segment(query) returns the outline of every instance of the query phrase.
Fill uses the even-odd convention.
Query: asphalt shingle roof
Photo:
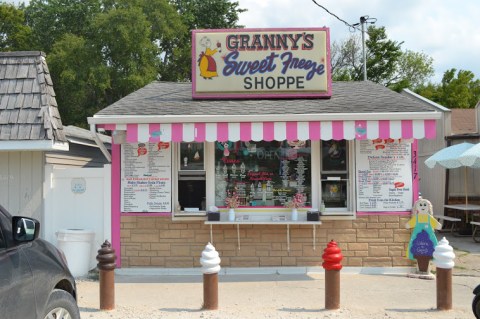
[[[56,101],[52,82],[44,53],[37,51],[24,51],[20,52],[0,52],[0,141],[23,140],[51,140],[61,142],[66,142],[62,124]]]
[[[157,81],[149,84],[114,103],[95,114],[95,117],[123,116],[180,115],[245,115],[292,114],[351,113],[431,112],[436,112],[433,108],[406,96],[393,91],[381,85],[369,81],[353,82],[332,82],[332,97],[328,99],[252,99],[240,100],[236,99],[224,100],[192,100],[192,83],[161,82]]]
[[[479,133],[479,128],[476,127],[476,109],[451,109],[451,126],[452,134],[464,134]]]

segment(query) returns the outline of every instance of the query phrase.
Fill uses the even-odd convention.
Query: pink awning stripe
[[[160,141],[160,124],[150,124],[149,127],[149,132],[150,136],[149,141],[152,142],[156,142]]]
[[[355,138],[360,140],[368,138],[367,137],[367,121],[363,120],[357,120],[359,121],[355,121]]]
[[[321,136],[320,135],[320,122],[316,121],[312,121],[314,122],[309,122],[309,135],[311,140],[320,140]]]
[[[383,138],[383,139],[391,137],[390,136],[390,121],[386,120],[380,120],[379,122],[378,120],[379,126],[379,138]]]
[[[128,143],[165,141],[166,142],[186,142],[193,141],[197,142],[212,141],[253,141],[292,140],[302,139],[319,140],[323,139],[327,140],[332,139],[338,140],[355,138],[359,140],[380,138],[384,139],[389,138],[419,139],[423,138],[432,139],[436,137],[436,120],[378,120],[358,120],[352,121],[298,122],[294,121],[282,122],[251,122],[229,123],[224,122],[216,123],[186,123],[160,124],[156,123],[146,124],[100,124],[96,127],[112,130],[126,131],[126,139]]]
[[[172,141],[175,142],[179,142],[183,141],[183,127],[182,123],[173,123],[172,126]]]
[[[138,138],[138,124],[127,124],[127,128],[126,141],[129,143],[136,143],[139,141]]]
[[[272,122],[264,122],[263,125],[263,140],[267,141],[271,141],[274,140],[274,123]]]
[[[424,121],[425,133],[425,138],[430,139],[434,139],[436,136],[436,121],[434,120],[426,120]]]
[[[202,142],[206,140],[206,124],[204,123],[195,123],[195,141],[198,142]]]
[[[413,138],[413,125],[412,120],[403,120],[401,121],[402,133],[402,138],[406,139],[410,139]]]
[[[252,126],[250,122],[241,122],[240,125],[240,139],[243,141],[250,141],[252,138],[252,128],[251,128]]]
[[[297,122],[286,122],[286,139],[289,141],[293,141],[298,139]]]
[[[332,121],[332,136],[334,140],[340,140],[344,139],[343,122],[344,121]]]
[[[228,141],[228,123],[217,123],[217,140],[222,142],[223,141]]]

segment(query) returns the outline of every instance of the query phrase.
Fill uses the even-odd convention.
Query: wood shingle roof
[[[35,141],[50,140],[54,142],[67,142],[63,129],[62,123],[58,109],[52,82],[44,53],[39,51],[23,51],[21,52],[0,52],[0,141]]]

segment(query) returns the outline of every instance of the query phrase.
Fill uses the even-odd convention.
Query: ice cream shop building
[[[112,132],[112,243],[117,252],[119,267],[193,268],[199,266],[199,256],[207,243],[211,241],[220,254],[223,267],[313,267],[321,265],[323,249],[330,240],[336,240],[342,249],[344,266],[408,266],[412,264],[404,255],[411,234],[404,226],[410,216],[413,203],[418,195],[418,142],[434,138],[440,113],[415,99],[371,82],[331,82],[329,32],[328,28],[305,29],[194,30],[192,38],[192,83],[153,82],[102,110],[89,119],[92,131],[105,130]]]

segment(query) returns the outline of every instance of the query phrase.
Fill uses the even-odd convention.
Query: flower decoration
[[[296,193],[292,198],[291,200],[285,203],[285,206],[289,208],[296,208],[303,207],[305,204],[306,198],[304,194],[300,193]]]
[[[225,200],[225,203],[228,208],[237,208],[239,205],[239,198],[236,192],[232,192],[228,191],[227,194],[227,196]]]

